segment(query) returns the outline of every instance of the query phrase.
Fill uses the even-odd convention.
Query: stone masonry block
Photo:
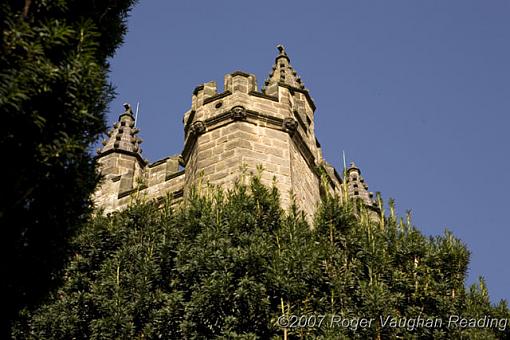
[[[253,135],[256,137],[258,137],[259,133],[259,131],[258,127],[252,124],[243,122],[240,122],[233,124],[237,130],[245,132]]]
[[[239,130],[238,130],[229,135],[233,139],[237,139],[244,140],[252,142],[256,142],[260,139],[259,138],[256,134],[254,134]]]
[[[273,164],[281,166],[288,166],[289,164],[289,160],[287,159],[285,159],[271,155],[269,155],[268,161]]]
[[[198,160],[196,167],[199,169],[205,168],[206,167],[212,164],[215,164],[219,159],[219,155],[214,155],[210,157],[205,159]]]
[[[235,154],[235,150],[230,150],[220,153],[220,159],[223,160],[233,157]]]
[[[210,147],[209,149],[201,150],[198,152],[197,157],[201,159],[203,159],[211,157],[213,153],[213,152]]]
[[[225,144],[225,148],[224,150],[226,151],[234,149],[241,148],[249,150],[253,149],[252,148],[252,143],[246,140],[240,139],[236,139],[234,140],[229,142]]]
[[[206,133],[201,135],[198,137],[198,139],[200,142],[201,143],[206,143],[211,141],[212,139],[212,134],[210,133]]]
[[[285,166],[278,166],[278,173],[282,174],[284,176],[289,176],[289,177],[291,176],[291,172],[289,167]]]
[[[216,93],[217,95],[217,88],[216,83],[215,81],[212,81],[205,83],[203,88],[204,98],[204,99],[207,98],[214,96]]]
[[[214,140],[210,140],[212,141],[202,143],[198,143],[199,152],[202,151],[207,150],[212,148],[216,145],[216,141]]]
[[[169,174],[174,173],[179,171],[179,162],[178,158],[171,158],[166,161],[166,174]]]
[[[121,159],[120,161],[119,159],[118,166],[121,168],[129,169],[133,169],[135,162],[135,160],[131,159],[132,160],[127,160]]]
[[[262,165],[267,162],[269,156],[263,153],[256,152],[251,150],[247,150],[243,153],[242,157],[243,161],[247,159],[252,159],[262,164]]]
[[[248,87],[242,84],[234,84],[233,86],[233,90],[234,92],[238,91],[246,93],[248,92]]]
[[[282,140],[286,139],[286,137],[287,133],[283,131],[282,131],[268,128],[264,129],[264,134],[266,137],[278,139]]]
[[[215,172],[215,173],[209,176],[208,179],[212,182],[217,181],[226,177],[227,176],[227,172]]]

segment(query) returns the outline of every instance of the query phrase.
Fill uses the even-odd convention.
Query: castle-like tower
[[[150,164],[142,158],[133,114],[128,103],[104,143],[104,147],[98,150],[98,161],[104,180],[95,197],[96,204],[107,212],[121,209],[130,203],[130,197],[134,192],[145,195],[149,199],[157,199],[170,195],[177,199],[185,195],[189,188],[206,182],[228,187],[240,176],[242,170],[256,173],[258,165],[263,167],[262,181],[270,186],[274,181],[280,191],[282,207],[288,207],[293,197],[297,204],[308,216],[312,216],[322,194],[327,191],[341,195],[343,190],[347,190],[350,196],[360,197],[367,205],[373,205],[372,197],[360,175],[360,170],[353,165],[346,171],[348,185],[342,186],[342,179],[336,170],[323,159],[320,145],[315,135],[314,115],[316,107],[308,91],[290,63],[290,59],[283,46],[278,45],[279,52],[268,78],[259,92],[254,75],[238,71],[225,76],[223,92],[218,93],[215,81],[198,86],[193,92],[191,108],[184,115],[184,125],[185,139],[182,153]]]

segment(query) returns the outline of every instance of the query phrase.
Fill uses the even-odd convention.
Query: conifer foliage
[[[373,212],[352,201],[341,204],[337,197],[325,197],[319,209],[312,229],[294,205],[286,213],[280,208],[277,189],[264,187],[256,175],[246,186],[241,181],[230,191],[211,189],[204,192],[192,192],[181,208],[173,209],[171,204],[135,203],[125,211],[107,217],[99,215],[74,239],[74,253],[65,272],[62,286],[35,310],[26,310],[13,330],[14,338],[60,339],[203,338],[267,339],[272,338],[381,339],[393,338],[440,339],[501,339],[510,336],[508,327],[447,327],[446,323],[451,315],[473,318],[510,318],[506,302],[491,306],[484,283],[464,289],[469,254],[465,246],[448,232],[443,236],[427,239],[407,220],[397,219],[391,205],[389,215],[382,220],[374,218]],[[443,319],[441,327],[391,327],[383,322],[387,317]],[[355,326],[354,320],[374,318],[370,327]],[[349,325],[331,322],[340,318],[351,320]],[[324,317],[320,326],[317,319]]]
[[[0,202],[2,281],[1,297],[3,313],[0,331],[4,331],[9,321],[19,308],[35,303],[52,285],[67,255],[67,244],[72,234],[85,220],[90,210],[90,196],[95,189],[98,179],[89,147],[105,130],[104,112],[113,92],[107,80],[108,65],[107,58],[111,57],[121,42],[126,29],[125,20],[134,0],[30,0],[20,1],[8,0],[0,2],[0,142],[2,154],[2,191]]]

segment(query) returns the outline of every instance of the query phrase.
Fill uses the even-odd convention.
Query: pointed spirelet
[[[349,197],[361,199],[366,204],[370,206],[374,204],[373,199],[373,193],[368,192],[368,186],[365,181],[361,175],[360,169],[352,162],[349,167],[346,171],[346,176],[345,180],[347,181],[348,191]]]
[[[100,156],[106,153],[110,153],[116,151],[140,155],[142,151],[140,145],[143,140],[136,135],[140,131],[135,126],[135,119],[130,104],[126,103],[124,105],[125,111],[120,115],[118,120],[108,134],[108,138],[103,141],[103,147],[98,150],[98,155]]]
[[[300,90],[306,90],[304,84],[299,76],[290,63],[290,59],[286,52],[285,47],[281,44],[277,46],[279,53],[275,60],[275,64],[273,65],[272,70],[264,83],[263,90],[270,85],[275,84],[284,84]]]

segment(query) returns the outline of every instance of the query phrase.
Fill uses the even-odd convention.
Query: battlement
[[[255,174],[259,165],[264,168],[261,179],[267,186],[275,183],[280,192],[282,207],[288,207],[293,199],[310,218],[314,212],[322,194],[327,191],[341,195],[342,180],[337,171],[323,159],[321,148],[315,134],[314,116],[316,107],[308,91],[292,66],[283,46],[278,46],[279,54],[266,81],[259,92],[255,75],[239,71],[225,75],[223,92],[218,93],[216,82],[212,81],[196,87],[193,92],[190,109],[184,114],[184,146],[180,155],[172,156],[150,164],[141,158],[140,139],[135,136],[137,132],[129,104],[113,128],[99,153],[98,158],[105,180],[96,194],[96,203],[107,211],[121,209],[129,203],[129,197],[135,192],[145,195],[149,198],[158,198],[168,194],[176,198],[183,197],[191,187],[208,183],[229,187],[241,173],[241,167]],[[371,205],[371,198],[363,192],[362,198]],[[348,189],[351,194],[360,194],[359,190]],[[351,183],[351,188],[358,184]]]

